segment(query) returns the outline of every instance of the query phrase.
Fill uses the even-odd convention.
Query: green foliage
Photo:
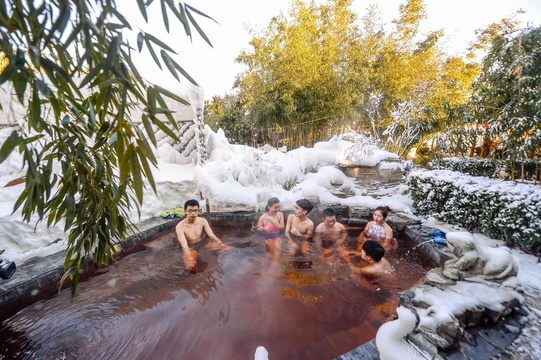
[[[429,165],[430,163],[434,161],[435,154],[430,149],[428,146],[423,146],[416,150],[416,155],[414,159],[415,164],[425,167]]]
[[[114,244],[125,239],[132,225],[128,211],[143,202],[144,178],[156,190],[150,167],[157,163],[149,144],[156,145],[151,124],[156,125],[176,140],[174,132],[159,118],[160,113],[176,128],[176,124],[165,103],[165,96],[187,105],[185,100],[161,87],[148,84],[131,61],[133,47],[124,40],[122,32],[132,26],[116,8],[116,1],[22,1],[8,0],[0,3],[0,52],[9,62],[0,74],[0,83],[12,83],[17,101],[27,106],[26,123],[28,128],[15,130],[0,150],[0,163],[15,149],[22,153],[26,169],[25,186],[13,209],[21,208],[23,219],[28,222],[35,213],[49,225],[64,222],[68,237],[64,281],[70,278],[73,295],[88,255],[98,266],[109,265],[115,253]],[[147,50],[161,68],[162,61],[175,79],[180,80],[179,74],[193,82],[187,73],[173,60],[174,50],[151,34],[140,31],[137,43],[138,51]],[[195,13],[207,17],[189,5],[168,0],[160,0],[164,25],[168,31],[170,14],[191,38],[193,28],[210,44],[194,17]],[[139,130],[132,115],[136,107],[143,110],[141,119],[147,132]],[[149,2],[138,0],[139,9],[146,21]]]
[[[468,98],[471,83],[477,74],[478,64],[456,57],[448,57],[438,48],[443,31],[434,31],[419,37],[419,25],[426,16],[424,2],[420,0],[409,0],[399,7],[399,17],[391,30],[379,21],[377,7],[369,7],[359,26],[349,0],[329,0],[323,5],[293,1],[288,15],[281,14],[273,18],[267,28],[258,33],[254,32],[250,51],[243,51],[236,59],[249,68],[236,79],[247,121],[261,132],[278,131],[288,138],[289,146],[311,145],[307,139],[323,140],[330,128],[336,133],[348,126],[359,132],[371,129],[374,137],[382,140],[386,149],[405,153],[411,147],[447,127],[448,108],[464,105]],[[298,141],[291,140],[293,130]],[[402,114],[397,114],[402,109],[410,109]],[[388,127],[393,127],[391,136]]]
[[[498,162],[492,159],[468,158],[439,158],[429,162],[429,169],[434,170],[449,170],[456,171],[474,176],[484,176],[493,178],[498,168]]]
[[[166,218],[182,218],[185,216],[185,212],[183,207],[179,206],[178,207],[171,209],[164,210],[160,215],[161,217]]]
[[[409,191],[414,203],[414,207],[419,214],[431,216],[451,224],[458,224],[465,227],[469,230],[481,232],[490,237],[503,240],[510,246],[516,246],[526,251],[532,251],[541,245],[541,209],[538,205],[541,201],[541,190],[538,186],[519,184],[466,175],[448,170],[436,170],[434,171],[418,171],[409,174],[408,179]]]
[[[498,140],[503,151],[503,158],[514,160],[540,157],[541,141],[541,91],[541,74],[539,70],[541,66],[541,27],[534,28],[529,27],[520,30],[509,29],[493,39],[491,48],[484,60],[482,72],[475,84],[475,89],[473,101],[476,116],[479,121],[487,124],[490,137]]]
[[[262,129],[273,125],[281,126],[298,125],[309,121],[314,129],[321,128],[330,122],[339,121],[347,115],[351,115],[358,90],[349,77],[354,61],[351,53],[355,47],[355,36],[357,30],[354,24],[355,16],[349,9],[351,1],[329,1],[326,5],[306,4],[301,1],[293,1],[289,20],[283,15],[275,16],[264,32],[255,36],[249,44],[254,48],[251,52],[243,51],[236,60],[248,66],[248,70],[239,76],[237,83],[242,97],[247,106],[252,123]]]
[[[240,97],[236,95],[226,95],[222,97],[216,95],[205,107],[204,112],[205,123],[209,125],[215,132],[219,129],[223,130],[226,137],[230,143],[239,144],[247,144],[253,146],[257,146],[257,140],[260,139],[260,132],[256,129],[248,122]]]

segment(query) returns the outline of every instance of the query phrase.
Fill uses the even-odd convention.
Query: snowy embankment
[[[135,223],[157,216],[164,210],[183,205],[186,200],[192,198],[209,200],[211,211],[261,211],[270,197],[277,197],[281,200],[283,209],[291,210],[298,198],[308,198],[322,205],[341,205],[374,207],[385,204],[390,206],[394,211],[411,213],[412,204],[403,187],[398,191],[389,190],[388,196],[381,196],[377,200],[364,194],[336,165],[354,159],[364,164],[376,164],[386,160],[394,160],[385,166],[386,172],[389,168],[403,171],[402,164],[395,162],[398,156],[373,146],[362,146],[337,138],[317,144],[312,148],[300,148],[284,153],[274,149],[268,152],[246,146],[229,144],[221,131],[214,133],[206,126],[208,159],[204,166],[195,166],[195,161],[187,164],[180,163],[175,149],[165,142],[155,151],[159,167],[153,170],[158,192],[153,192],[150,187],[146,188],[140,218],[134,210],[131,217]],[[1,248],[6,250],[3,257],[21,263],[34,256],[43,256],[59,251],[65,247],[63,224],[48,228],[34,217],[29,224],[22,221],[20,210],[13,212],[13,206],[25,184],[7,187],[5,185],[15,179],[24,176],[22,156],[15,151],[0,166],[0,231],[3,235]],[[352,195],[346,199],[336,197],[330,191],[337,188]],[[0,145],[12,130],[7,128],[0,131]]]

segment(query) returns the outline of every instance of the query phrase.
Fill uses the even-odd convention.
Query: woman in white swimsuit
[[[378,206],[373,213],[373,221],[368,222],[365,228],[359,237],[359,242],[358,247],[361,248],[365,240],[374,240],[380,243],[385,250],[397,249],[397,244],[396,239],[393,238],[393,230],[385,221],[391,209],[387,206]]]

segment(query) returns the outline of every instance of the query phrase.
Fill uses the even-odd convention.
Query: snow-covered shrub
[[[431,161],[428,165],[429,170],[451,170],[456,171],[474,176],[486,176],[492,178],[497,178],[507,180],[511,179],[511,174],[513,170],[511,168],[511,162],[502,160],[478,158],[438,158]],[[537,160],[528,159],[523,161],[517,160],[514,164],[514,178],[527,180],[531,181],[535,181],[540,179],[541,164]]]
[[[420,215],[429,215],[446,222],[463,226],[470,230],[481,232],[492,238],[505,240],[509,246],[517,246],[525,250],[541,245],[541,187],[505,181],[494,180],[483,177],[475,177],[449,170],[435,170],[433,171],[416,171],[408,174],[408,182],[414,208]]]
[[[451,170],[456,171],[474,176],[481,176],[494,177],[498,163],[494,159],[472,158],[436,158],[428,164],[428,168],[432,170]]]

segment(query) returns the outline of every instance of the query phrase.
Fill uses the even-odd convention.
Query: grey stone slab
[[[405,234],[415,241],[418,244],[426,241],[432,236],[433,232],[438,230],[438,229],[421,225],[417,225],[413,224],[415,225],[408,225],[404,230]]]
[[[50,262],[56,266],[60,265],[63,267],[64,262],[65,258],[65,251],[60,251],[55,253],[54,253],[47,256],[45,258]]]
[[[59,282],[62,277],[62,273],[58,272],[57,270],[53,270],[46,273],[42,274],[35,279],[38,281],[38,288],[40,289],[51,285],[55,285]]]
[[[20,270],[24,269],[27,273],[27,277],[34,278],[42,274],[50,271],[55,269],[55,266],[49,261],[45,258],[40,258],[24,265]]]
[[[133,238],[129,238],[125,241],[122,241],[121,244],[122,249],[125,250],[131,249],[135,244],[134,238],[132,237]]]
[[[500,349],[496,347],[482,337],[474,335],[471,339],[472,340],[467,342],[465,341],[461,342],[459,348],[460,353],[469,359],[482,360],[490,360],[495,356],[500,353]]]
[[[340,356],[335,359],[338,360],[355,360],[359,359],[364,360],[379,360],[379,352],[375,344],[375,340],[374,339],[352,350],[347,353]]]
[[[31,280],[24,282],[22,282],[15,287],[15,289],[19,298],[22,298],[29,295],[33,292],[33,291],[41,289],[38,285],[38,281],[35,279],[31,279]]]
[[[509,346],[517,336],[513,333],[507,330],[502,326],[495,328],[486,328],[479,331],[478,336],[482,337],[482,338],[501,350],[502,350]]]
[[[373,209],[372,209],[365,207],[350,207],[349,212],[349,214],[350,218],[371,219],[373,214]]]
[[[396,213],[398,214],[392,213],[391,213],[386,220],[387,223],[392,227],[395,232],[403,232],[406,226],[416,225],[421,223],[421,221],[417,218],[413,218],[404,214]]]
[[[32,279],[29,275],[28,277],[28,272],[23,268],[17,268],[16,272],[13,274],[11,278],[7,280],[3,280],[3,286],[7,289],[11,289],[15,288],[21,284],[29,281]]]
[[[8,304],[16,301],[19,297],[19,296],[15,288],[14,288],[4,291],[0,292],[0,308],[1,308]]]
[[[442,244],[436,244],[428,240],[431,238],[434,231],[437,231],[437,229],[420,225],[407,225],[404,230],[404,233],[410,238],[415,241],[416,245],[415,247],[433,259],[438,264],[441,266],[448,260],[451,259],[451,253],[447,246]]]
[[[365,227],[369,220],[357,218],[349,218],[347,221],[347,225],[352,226],[354,226]]]
[[[467,357],[459,351],[457,350],[458,351],[453,351],[448,353],[440,354],[446,360],[471,360],[471,359]]]

